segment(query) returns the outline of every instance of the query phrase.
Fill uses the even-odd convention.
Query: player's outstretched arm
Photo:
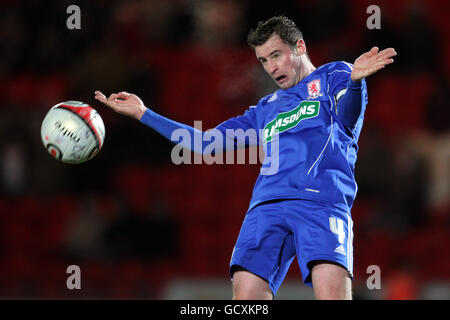
[[[338,101],[336,108],[338,116],[343,124],[352,129],[355,127],[360,116],[364,111],[364,103],[362,103],[363,79],[375,73],[395,61],[391,58],[397,55],[397,54],[393,48],[388,48],[379,52],[378,47],[373,47],[371,50],[363,54],[355,60],[349,81],[345,93]]]
[[[101,102],[115,111],[115,112],[129,116],[136,119],[145,124],[159,133],[172,142],[172,134],[177,130],[181,129],[191,135],[198,134],[203,135],[203,132],[189,126],[164,117],[145,107],[143,101],[136,95],[125,92],[113,93],[107,98],[101,91],[95,91],[95,99]],[[195,152],[202,153],[204,148],[202,145],[198,146],[193,143],[193,139],[188,139],[189,141],[181,145],[186,148]]]
[[[95,91],[95,99],[101,102],[115,111],[115,112],[129,116],[139,120],[141,119],[147,109],[141,99],[137,96],[123,91],[117,94],[113,93],[107,98],[103,93],[99,91]]]
[[[101,91],[95,91],[95,99],[103,103],[118,113],[126,115],[134,118],[153,129],[170,141],[175,142],[172,138],[174,133],[178,130],[182,130],[191,137],[200,136],[200,144],[195,143],[196,138],[188,139],[183,139],[179,144],[183,147],[198,153],[204,154],[208,154],[213,150],[209,148],[209,153],[205,153],[205,149],[208,145],[214,135],[219,134],[223,134],[223,150],[218,149],[214,150],[216,154],[236,148],[240,148],[241,144],[236,144],[234,138],[228,138],[225,133],[226,126],[220,130],[209,130],[204,132],[192,127],[172,120],[162,116],[145,107],[141,99],[136,95],[125,92],[111,94],[108,99]],[[238,126],[242,122],[236,121]],[[178,135],[175,139],[179,139]],[[232,140],[230,144],[228,140]]]
[[[397,54],[393,48],[389,48],[379,51],[378,47],[373,47],[371,50],[363,54],[355,60],[352,71],[351,76],[351,81],[359,81],[366,77],[370,76],[383,68],[387,65],[392,63],[395,61],[391,58],[397,55]]]

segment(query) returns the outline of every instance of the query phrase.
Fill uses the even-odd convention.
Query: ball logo
[[[75,142],[79,142],[80,140],[80,138],[76,136],[76,134],[71,131],[64,126],[60,121],[56,121],[55,123],[55,127],[62,133],[62,135],[66,136]]]

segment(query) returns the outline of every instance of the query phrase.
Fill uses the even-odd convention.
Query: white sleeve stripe
[[[335,72],[344,72],[350,74],[351,74],[351,72],[347,70],[335,70],[327,74],[330,75]]]
[[[345,64],[351,69],[349,70],[353,70],[353,65],[349,63],[346,62],[342,62]]]
[[[343,89],[339,91],[336,95],[336,102],[339,101],[340,98],[346,93],[347,89]]]

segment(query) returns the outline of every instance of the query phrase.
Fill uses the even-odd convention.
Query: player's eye
[[[273,53],[272,53],[270,57],[273,59],[277,59],[281,56],[279,52],[278,51]]]

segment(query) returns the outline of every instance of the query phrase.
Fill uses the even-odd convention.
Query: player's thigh
[[[261,205],[255,208],[247,214],[242,225],[230,262],[230,273],[232,280],[237,267],[241,267],[267,281],[274,296],[275,295],[283,280],[295,255],[295,245],[292,232],[289,229],[284,217],[285,209],[281,202],[274,202]]]
[[[273,299],[273,295],[268,282],[264,279],[240,267],[237,267],[233,275],[233,300],[268,300]]]
[[[336,300],[352,300],[352,281],[349,272],[343,266],[327,261],[317,261],[312,268],[311,272],[312,276],[312,281],[314,293],[317,299],[323,300],[327,300],[331,299]]]
[[[353,269],[353,251],[352,247],[353,237],[351,216],[343,210],[337,209],[324,204],[308,201],[301,200],[291,203],[296,205],[289,216],[294,232],[298,260],[303,279],[307,285],[312,286],[312,275],[311,271],[316,261],[329,261],[334,264],[340,265],[351,274]]]

